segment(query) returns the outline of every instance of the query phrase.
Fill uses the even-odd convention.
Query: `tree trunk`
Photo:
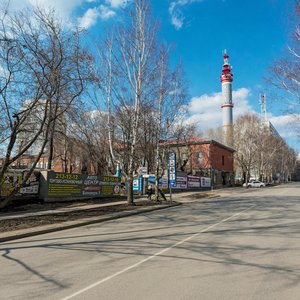
[[[134,201],[133,192],[133,178],[129,178],[127,182],[128,182],[127,187],[128,187],[127,192],[127,204],[130,205],[135,205]]]

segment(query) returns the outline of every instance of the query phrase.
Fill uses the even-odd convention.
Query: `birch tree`
[[[155,61],[156,37],[156,26],[151,20],[148,2],[140,0],[135,0],[132,5],[127,24],[120,26],[114,34],[113,39],[106,43],[107,49],[106,63],[108,76],[105,91],[110,117],[114,109],[115,119],[115,124],[119,129],[116,133],[116,139],[124,142],[122,147],[119,142],[116,143],[122,148],[123,154],[122,170],[127,179],[128,192],[127,199],[128,204],[134,204],[133,193],[133,181],[135,172],[138,165],[136,160],[137,148],[140,142],[140,129],[142,109],[142,105],[148,101],[156,67]],[[116,161],[115,155],[112,149],[114,145],[112,134],[112,120],[109,119],[108,126],[111,156],[112,160]],[[112,94],[114,97],[114,108],[112,108]],[[112,77],[113,67],[116,71]]]
[[[259,134],[261,130],[260,121],[258,117],[254,115],[247,114],[239,117],[236,121],[234,126],[235,130],[234,129],[235,134],[234,139],[235,142],[234,147],[236,151],[235,154],[235,159],[237,166],[241,169],[245,182],[249,182],[251,172],[256,166],[254,163],[258,152]]]
[[[279,173],[279,180],[286,180],[291,177],[291,173],[293,172],[296,160],[295,152],[291,149],[281,137],[273,134],[266,125],[264,121],[263,123],[256,115],[247,114],[239,117],[236,121],[235,126],[235,144],[234,146],[236,151],[235,156],[236,167],[242,171],[243,177],[245,182],[248,182],[251,174],[256,176],[265,181],[270,182],[277,178]]]
[[[161,140],[165,140],[169,138],[185,138],[186,134],[190,134],[194,127],[181,122],[181,116],[185,115],[184,107],[187,100],[186,86],[185,84],[182,65],[180,64],[172,71],[169,66],[169,52],[166,46],[162,45],[160,49],[158,64],[157,76],[158,82],[156,96],[157,107],[156,116],[156,130],[155,143],[156,147],[155,152],[155,173],[156,177],[155,190],[155,198],[158,202],[159,196],[159,181],[165,172],[168,152],[168,147],[163,147],[160,143]]]
[[[98,48],[101,66],[98,72],[99,86],[104,98],[108,115],[107,122],[107,127],[110,157],[114,168],[120,163],[122,169],[122,173],[126,178],[128,191],[127,200],[128,204],[134,204],[132,185],[134,178],[137,174],[138,166],[148,166],[148,172],[155,172],[158,181],[162,174],[162,166],[165,162],[163,155],[164,150],[159,147],[159,140],[165,138],[170,132],[171,125],[175,123],[180,112],[180,107],[186,99],[186,95],[183,83],[181,81],[182,71],[180,67],[170,70],[168,58],[169,51],[166,46],[160,47],[157,42],[157,23],[151,20],[149,1],[141,0],[135,0],[132,4],[129,16],[123,25],[112,32]]]

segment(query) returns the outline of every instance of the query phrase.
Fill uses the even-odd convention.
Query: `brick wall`
[[[216,145],[211,145],[211,156],[212,168],[214,169],[221,170],[227,172],[232,172],[234,171],[233,166],[233,153],[230,151]]]

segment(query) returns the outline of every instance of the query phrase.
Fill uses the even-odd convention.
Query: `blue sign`
[[[138,191],[138,192],[142,191],[142,176],[140,176],[136,178],[133,181],[133,191]]]
[[[172,152],[170,154],[169,152],[168,163],[168,168],[169,180],[169,184],[171,187],[175,187],[176,185],[176,153]]]

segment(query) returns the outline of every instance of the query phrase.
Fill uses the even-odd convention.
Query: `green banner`
[[[76,197],[80,198],[85,197],[92,197],[112,195],[120,195],[120,186],[121,182],[119,177],[111,176],[84,175],[80,174],[60,173],[51,171],[47,175],[48,191],[48,197]]]

